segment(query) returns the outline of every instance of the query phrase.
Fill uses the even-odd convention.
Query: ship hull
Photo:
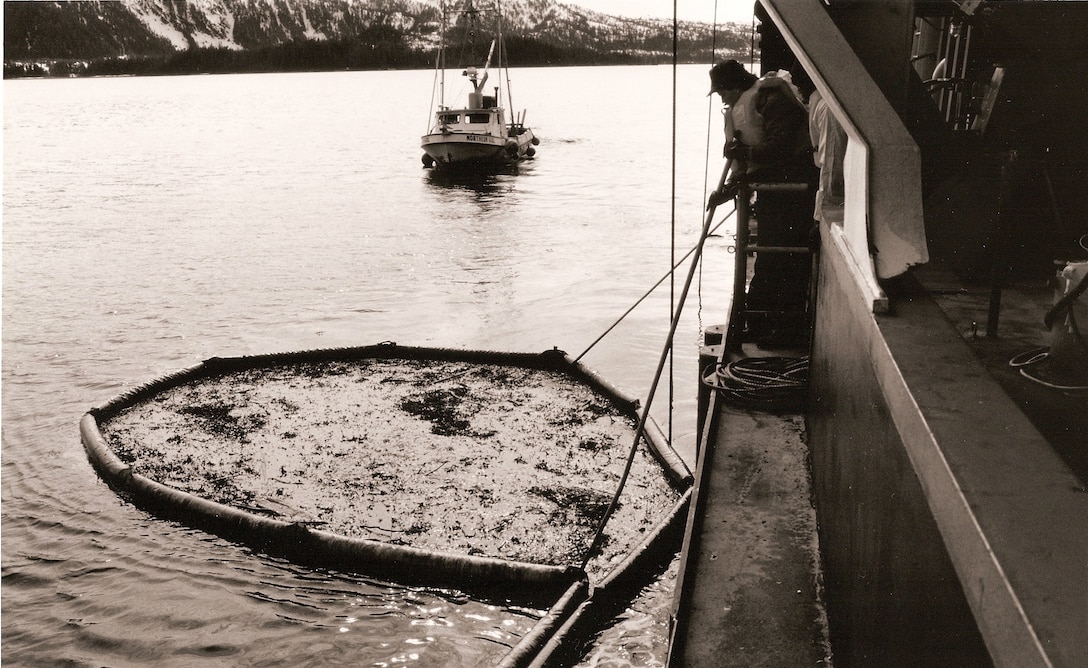
[[[425,163],[428,157],[437,168],[452,169],[482,167],[500,167],[509,166],[529,157],[533,138],[532,130],[525,130],[522,134],[515,137],[506,137],[489,134],[471,133],[430,133],[422,137],[421,146],[425,154]]]

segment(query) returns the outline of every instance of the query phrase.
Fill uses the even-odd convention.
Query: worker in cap
[[[726,60],[713,66],[710,71],[711,86],[708,96],[715,93],[722,95],[723,102],[728,106],[735,102],[742,92],[748,90],[757,80],[757,76],[747,71],[737,60]]]
[[[711,195],[709,206],[715,206],[734,197],[740,183],[815,183],[818,174],[813,163],[808,127],[808,113],[788,72],[777,71],[758,78],[736,60],[727,60],[714,65],[710,71],[711,93],[719,94],[725,106],[725,157],[732,161],[731,180]],[[809,295],[810,260],[807,256],[758,253],[746,297],[747,310],[766,313],[803,311]],[[812,225],[814,187],[810,190],[777,192],[769,189],[757,191],[753,211],[758,224],[760,246],[772,247],[807,247]],[[745,328],[756,341],[780,339],[789,334],[802,334],[803,325],[792,319],[764,315],[748,317]]]

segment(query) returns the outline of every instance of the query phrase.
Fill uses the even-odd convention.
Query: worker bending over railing
[[[814,238],[814,201],[819,173],[813,161],[807,109],[788,72],[777,71],[758,78],[735,60],[727,60],[711,68],[711,93],[719,93],[725,106],[725,157],[732,162],[731,178],[709,198],[712,206],[736,196],[738,216],[737,244],[738,270],[730,330],[757,344],[770,346],[806,344],[810,335],[812,256],[810,248]],[[744,291],[748,254],[755,255],[752,279]]]

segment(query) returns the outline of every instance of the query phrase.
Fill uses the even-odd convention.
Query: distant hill
[[[438,0],[89,0],[74,2],[4,2],[4,77],[81,75],[406,68],[432,67],[442,31]],[[672,21],[608,16],[552,0],[501,0],[502,20],[511,65],[518,66],[619,64],[671,62],[673,47]],[[746,56],[750,39],[745,26],[681,22],[678,27],[678,59],[682,62],[709,62],[713,58]],[[479,10],[495,5],[496,0],[476,0]]]

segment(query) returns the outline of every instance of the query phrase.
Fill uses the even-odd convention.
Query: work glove
[[[726,158],[730,159],[746,161],[749,159],[750,155],[749,147],[743,144],[738,140],[733,140],[725,145],[723,153]]]
[[[732,181],[722,185],[722,187],[712,192],[709,197],[706,210],[710,210],[729,200],[733,199],[736,195],[739,187],[739,183]]]

